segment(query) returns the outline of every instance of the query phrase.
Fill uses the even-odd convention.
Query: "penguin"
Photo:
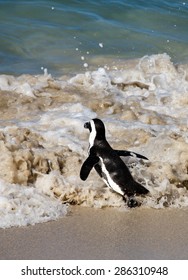
[[[84,128],[89,129],[90,134],[89,139],[89,146],[88,153],[89,155],[82,165],[80,172],[80,178],[84,181],[86,180],[92,168],[94,167],[96,171],[103,180],[108,187],[117,193],[121,195],[129,207],[135,207],[141,205],[135,200],[135,195],[144,195],[150,192],[143,186],[134,180],[127,166],[119,156],[135,156],[139,158],[146,159],[147,158],[139,154],[129,151],[118,150],[114,150],[106,140],[104,123],[100,119],[96,118],[84,124]]]

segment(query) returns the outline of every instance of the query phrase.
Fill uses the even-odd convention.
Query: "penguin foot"
[[[127,204],[128,207],[133,208],[138,207],[142,204],[141,203],[137,201],[134,197],[128,197]]]

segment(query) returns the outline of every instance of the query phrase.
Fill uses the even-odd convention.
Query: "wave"
[[[88,207],[114,207],[128,211],[127,207],[121,197],[104,186],[99,177],[92,171],[87,181],[83,183],[79,177],[80,167],[87,156],[88,140],[88,134],[83,127],[84,122],[96,117],[100,118],[104,121],[107,131],[107,139],[115,149],[128,149],[142,154],[150,159],[146,162],[127,158],[126,162],[134,178],[151,191],[149,196],[138,198],[142,203],[141,207],[154,208],[182,208],[188,206],[188,134],[187,130],[188,108],[187,96],[188,90],[188,65],[174,65],[167,53],[157,55],[145,56],[138,60],[120,61],[96,70],[79,73],[73,77],[63,76],[59,78],[54,78],[45,71],[43,75],[23,75],[18,77],[5,75],[0,75],[1,112],[0,143],[0,226],[5,227],[27,225],[58,218],[67,214],[71,205],[80,205]]]

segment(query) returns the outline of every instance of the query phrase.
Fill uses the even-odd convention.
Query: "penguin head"
[[[104,124],[100,119],[96,118],[94,120],[93,118],[90,122],[86,122],[84,125],[84,129],[85,128],[89,129],[90,133],[89,144],[90,142],[90,148],[94,145],[94,141],[97,140],[105,140],[105,128]]]
[[[91,134],[92,129],[91,124],[90,122],[86,122],[84,125],[84,128],[89,129],[89,130]]]

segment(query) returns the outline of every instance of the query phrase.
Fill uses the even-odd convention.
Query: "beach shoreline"
[[[96,209],[84,207],[74,206],[68,215],[55,221],[48,222],[25,227],[14,227],[6,229],[0,229],[0,239],[1,241],[0,260],[32,260],[37,259],[41,260],[58,259],[77,260],[88,259],[124,259],[131,260],[135,259],[139,260],[146,259],[157,260],[188,259],[187,233],[188,223],[187,219],[188,209],[159,209],[161,210],[141,208],[125,211],[121,211],[115,208]]]

